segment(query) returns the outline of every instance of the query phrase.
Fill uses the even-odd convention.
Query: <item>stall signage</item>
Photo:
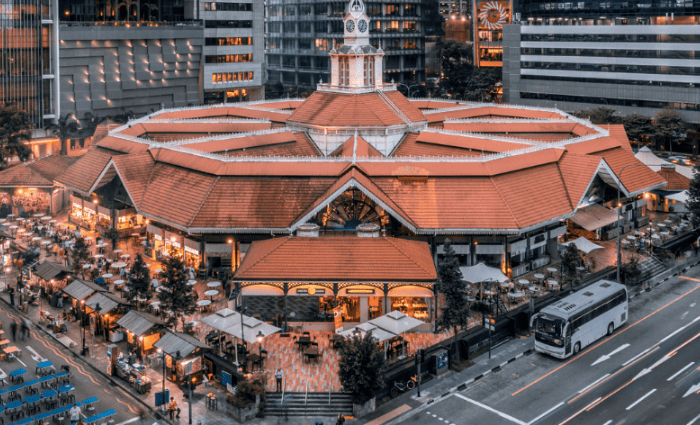
[[[343,326],[342,307],[340,306],[333,308],[334,321],[334,325],[336,333],[340,332],[343,330]]]
[[[199,251],[194,249],[187,246],[186,245],[184,249],[186,253],[187,252],[197,256],[199,255]]]
[[[162,236],[158,234],[154,234],[154,239],[160,241],[164,240],[163,239]]]
[[[172,242],[173,247],[178,248],[176,249],[180,249],[181,248],[181,244],[177,242]]]
[[[308,288],[298,288],[297,290],[296,288],[296,293],[300,295],[308,295],[325,294],[325,289]]]
[[[345,291],[348,294],[373,294],[375,293],[375,289],[349,289]]]

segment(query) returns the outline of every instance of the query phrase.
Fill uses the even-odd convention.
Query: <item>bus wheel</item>
[[[580,344],[578,341],[574,346],[573,351],[573,355],[575,355],[579,353],[581,348]]]
[[[614,330],[614,323],[610,323],[608,326],[607,331],[607,335],[609,336],[613,334]]]

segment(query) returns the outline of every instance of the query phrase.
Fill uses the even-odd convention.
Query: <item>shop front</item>
[[[129,350],[136,353],[141,359],[146,358],[155,354],[157,349],[154,345],[163,335],[167,327],[166,323],[152,315],[148,313],[132,310],[119,319],[116,324],[121,327],[126,331],[127,341]]]
[[[30,215],[38,213],[50,214],[51,210],[51,190],[39,188],[17,188],[17,189],[2,193],[0,196],[2,205],[12,205],[12,212],[19,216]]]
[[[110,338],[110,335],[114,335],[117,328],[117,322],[125,313],[128,309],[129,303],[124,299],[117,295],[106,292],[97,292],[85,301],[85,310],[90,319],[90,333],[94,336],[103,336],[106,341],[111,341],[116,338]]]
[[[175,333],[169,331],[154,343],[154,348],[162,350],[165,354],[166,379],[179,384],[187,381],[192,382],[197,385],[203,382],[203,353],[210,348],[210,347],[190,335],[182,333]]]
[[[146,220],[141,215],[136,212],[135,208],[131,207],[127,208],[116,210],[117,222],[116,230],[118,231],[120,237],[127,237],[134,233],[142,233],[144,228],[146,225]]]
[[[184,242],[184,258],[186,267],[193,268],[191,269],[198,270],[201,264],[200,253],[200,242],[185,237]]]
[[[96,226],[98,223],[98,204],[97,200],[87,200],[72,194],[70,198],[71,206],[69,221],[73,224],[89,230],[95,230]]]

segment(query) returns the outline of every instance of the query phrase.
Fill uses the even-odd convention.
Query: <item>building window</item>
[[[328,39],[316,39],[315,42],[315,49],[319,51],[328,51]]]
[[[328,7],[326,3],[319,3],[314,5],[314,13],[316,16],[327,15],[328,15]]]
[[[346,3],[344,2],[339,2],[337,3],[331,3],[331,9],[332,15],[342,16],[345,15],[345,11]]]
[[[268,22],[268,31],[273,33],[277,33],[281,32],[281,22]]]
[[[399,32],[399,21],[390,21],[386,29],[386,32]]]
[[[406,32],[416,32],[417,30],[417,25],[415,21],[404,21],[403,24],[403,31]]]
[[[302,33],[310,33],[311,31],[311,22],[299,22],[298,27],[299,32]]]
[[[302,16],[310,16],[311,14],[311,5],[309,4],[303,4],[299,5],[299,15]]]
[[[314,27],[315,33],[320,34],[325,34],[327,31],[327,23],[324,21],[317,21],[315,22],[314,23]]]
[[[339,85],[344,86],[349,85],[350,76],[349,59],[348,57],[339,57],[339,69],[340,73],[339,78]]]
[[[296,22],[284,22],[283,26],[284,28],[284,32],[287,33],[295,33],[296,31]]]
[[[304,49],[311,50],[312,48],[312,39],[308,38],[300,38],[299,41],[299,49]]]
[[[385,16],[399,16],[400,14],[399,10],[399,6],[396,4],[389,4],[385,6]]]
[[[296,6],[292,5],[286,5],[284,9],[284,16],[296,16]]]
[[[232,83],[249,81],[253,80],[254,73],[252,72],[244,72],[222,73],[212,73],[212,83]]]
[[[230,55],[207,55],[205,58],[205,63],[209,64],[226,63],[248,62],[252,62],[252,54],[232,54]]]
[[[252,11],[252,3],[226,3],[210,2],[206,2],[205,5],[205,10],[208,11]]]
[[[293,38],[283,38],[283,48],[286,49],[295,49],[296,47],[295,39]]]
[[[281,16],[280,6],[276,5],[272,5],[274,6],[268,6],[268,17],[277,17]]]
[[[374,57],[365,57],[364,62],[365,85],[370,86],[374,85]]]
[[[231,21],[225,20],[205,20],[205,28],[253,28],[252,21],[248,20],[235,20]]]
[[[344,23],[341,21],[332,21],[330,22],[331,26],[331,32],[334,33],[342,33],[344,29]]]
[[[280,38],[275,37],[271,37],[266,39],[267,47],[269,49],[277,49],[281,48],[280,39]]]
[[[227,46],[248,45],[252,45],[252,37],[222,37],[218,38],[205,38],[205,45],[210,46]]]
[[[283,67],[286,68],[290,68],[294,69],[296,65],[295,60],[295,56],[283,56]]]

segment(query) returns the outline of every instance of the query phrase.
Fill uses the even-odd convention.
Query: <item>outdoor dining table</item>
[[[38,214],[34,214],[33,217],[35,217],[39,218],[44,216],[44,214],[42,213],[36,213]]]
[[[209,290],[204,293],[204,294],[209,297],[211,298],[209,299],[213,301],[213,297],[219,294],[219,291],[217,290]]]
[[[548,279],[547,284],[550,289],[556,289],[559,287],[559,283],[555,280],[549,280]]]
[[[0,347],[1,347],[10,343],[11,342],[7,339],[1,339],[0,342]]]
[[[127,263],[123,262],[115,262],[111,264],[111,267],[116,268],[122,268],[127,266]]]
[[[36,366],[36,373],[39,374],[45,374],[45,370],[53,367],[53,363],[47,360],[39,363]]]
[[[125,259],[126,259],[130,258],[130,254],[124,254],[120,256],[120,258]]]
[[[30,392],[34,394],[38,391],[38,387],[40,383],[41,382],[36,379],[23,383],[23,388],[24,386],[25,390]]]
[[[312,359],[317,359],[319,354],[318,347],[316,346],[310,346],[304,350],[304,355],[308,362]]]
[[[55,376],[52,374],[41,377],[38,378],[38,379],[41,384],[41,386],[45,388],[49,386],[50,382],[55,379]]]
[[[102,277],[105,279],[109,279],[113,277],[113,274],[109,273],[105,273],[107,274],[103,274]]]
[[[541,273],[536,273],[535,275],[534,273],[534,278],[538,279],[539,281],[543,281],[545,279],[545,275]]]
[[[298,347],[301,352],[305,347],[311,343],[311,338],[308,336],[302,336],[298,338],[298,339],[295,343]]]
[[[510,298],[515,299],[519,299],[524,297],[524,294],[521,292],[511,292],[507,294]]]
[[[530,283],[530,281],[526,279],[519,279],[518,282],[520,285],[529,285]]]
[[[209,306],[212,302],[213,301],[207,300],[201,300],[197,302],[196,305],[200,307],[205,307]]]
[[[10,373],[11,379],[11,381],[13,381],[18,378],[22,377],[28,373],[24,368],[19,368],[15,370],[14,370]]]
[[[187,283],[188,286],[194,286],[196,284],[196,280],[188,280]]]
[[[41,401],[41,397],[38,395],[30,395],[32,396],[25,397],[23,400],[24,403],[29,404],[37,403]]]
[[[559,271],[557,268],[553,267],[547,267],[549,268],[545,269],[551,273],[555,273]]]
[[[221,282],[216,281],[212,281],[207,283],[207,287],[212,288],[216,288],[220,286],[221,286]]]
[[[57,381],[62,380],[63,380],[63,382],[67,384],[68,380],[70,377],[70,372],[66,371],[62,371],[60,372],[55,374],[54,377],[55,377]]]
[[[40,393],[41,397],[47,402],[52,401],[58,394],[56,390],[51,389]]]
[[[537,292],[539,289],[540,288],[535,285],[530,285],[528,289],[532,292]]]
[[[114,283],[117,286],[124,284],[125,281],[120,279],[119,280],[115,280]]]
[[[502,282],[499,284],[502,289],[508,289],[510,287],[511,283],[509,282]]]
[[[636,238],[635,236],[629,235],[628,234],[627,239],[630,240],[634,241]]]
[[[88,269],[92,267],[92,264],[91,264],[87,263],[89,264],[84,264],[83,267],[83,269]]]
[[[114,248],[113,253],[119,253],[123,252],[123,250],[118,248],[119,249],[115,249]]]
[[[29,425],[35,422],[35,418],[34,418],[30,416],[30,417],[25,418],[17,421],[16,425]]]

